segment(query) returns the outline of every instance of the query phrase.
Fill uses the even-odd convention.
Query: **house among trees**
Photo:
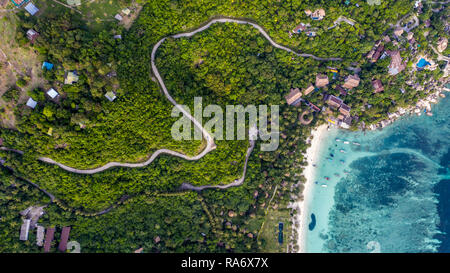
[[[314,20],[322,20],[325,16],[325,10],[321,8],[316,10],[311,14],[311,18]]]
[[[335,95],[328,95],[327,100],[326,98],[326,103],[332,107],[337,109],[338,108],[342,105],[343,102],[342,99],[339,98],[334,96]]]
[[[33,3],[29,3],[25,6],[25,10],[32,16],[34,16],[39,10]]]
[[[115,100],[116,96],[114,92],[110,91],[106,93],[105,96],[108,100],[112,102],[113,101]]]
[[[47,95],[52,99],[54,99],[59,96],[58,92],[52,88],[51,88],[47,91]]]
[[[46,236],[45,237],[44,248],[44,252],[49,252],[51,247],[51,244],[54,238],[55,228],[53,227],[49,227],[51,228],[47,228]]]
[[[44,236],[45,228],[43,226],[37,225],[36,243],[36,245],[41,246],[43,245]]]
[[[317,88],[323,87],[327,85],[328,85],[329,81],[328,76],[323,74],[318,74],[316,77],[316,84],[315,84]]]
[[[309,86],[303,91],[303,94],[306,96],[310,94],[310,93],[314,91],[314,89],[315,89],[313,85],[312,84]]]
[[[23,224],[21,226],[20,233],[20,237],[19,239],[23,241],[27,241],[28,239],[29,230],[31,221],[31,219],[23,219]]]
[[[122,21],[123,19],[123,18],[120,14],[116,14],[114,18],[118,20],[118,21]]]
[[[403,63],[399,50],[395,51],[391,51],[387,53],[391,56],[391,62],[389,66],[388,65],[390,75],[395,75],[399,73],[405,69],[406,65],[406,63]]]
[[[443,37],[439,38],[439,39],[437,43],[437,51],[441,53],[447,48],[448,43],[448,39],[444,37]]]
[[[350,89],[354,88],[358,86],[360,82],[360,78],[356,75],[349,75],[346,79],[344,84],[343,87],[343,88]]]
[[[73,70],[75,71],[69,71],[65,79],[64,84],[70,84],[70,85],[74,83],[78,82],[79,78],[78,74],[77,76],[77,71]]]
[[[394,35],[398,37],[399,37],[403,34],[404,30],[403,28],[399,27],[394,30]]]
[[[345,96],[347,95],[347,91],[340,85],[336,85],[336,88],[335,88],[338,92],[339,90],[340,95]]]
[[[27,102],[26,105],[31,108],[34,109],[36,107],[37,103],[37,102],[30,97]]]
[[[374,89],[374,93],[378,93],[384,91],[384,88],[381,81],[382,80],[376,79],[372,81],[372,85]]]
[[[124,8],[123,10],[122,8],[122,13],[126,15],[126,16],[130,14],[131,12],[132,11],[128,8]]]
[[[34,43],[34,41],[39,35],[39,33],[32,29],[30,29],[26,32],[27,38],[32,42],[30,43]]]
[[[367,55],[367,58],[370,59],[370,62],[374,63],[379,59],[381,55],[384,50],[384,45],[381,44],[381,41],[378,41],[372,49]]]
[[[64,227],[62,229],[60,241],[58,248],[59,251],[64,252],[66,251],[67,247],[67,243],[68,241],[71,228],[68,226]]]
[[[288,105],[298,106],[301,102],[302,93],[301,92],[299,89],[300,88],[291,88],[290,93],[286,96],[285,97],[286,100]]]
[[[339,109],[340,113],[344,115],[345,116],[349,116],[350,114],[350,112],[351,108],[347,105],[343,103],[342,103]]]
[[[52,70],[52,69],[54,65],[51,63],[44,61],[42,67],[42,69]]]
[[[306,30],[308,26],[307,24],[301,23],[297,26],[297,27],[293,29],[293,33],[300,33]]]

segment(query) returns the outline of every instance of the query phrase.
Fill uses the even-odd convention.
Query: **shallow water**
[[[307,204],[307,214],[315,213],[316,225],[314,229],[306,232],[306,251],[311,252],[450,252],[450,237],[446,233],[450,231],[450,100],[448,96],[432,109],[434,115],[430,117],[425,115],[408,117],[396,122],[380,131],[370,132],[349,132],[341,130],[331,130],[322,145],[317,166],[315,184]],[[356,146],[353,142],[361,144]]]

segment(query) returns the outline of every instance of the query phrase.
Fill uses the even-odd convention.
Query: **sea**
[[[308,215],[305,246],[306,252],[345,253],[351,252],[366,253],[397,253],[450,252],[450,95],[432,107],[433,117],[424,114],[404,117],[381,130],[352,132],[347,130],[331,129],[321,144],[318,159],[315,163],[315,180],[309,196],[305,201],[305,211]]]

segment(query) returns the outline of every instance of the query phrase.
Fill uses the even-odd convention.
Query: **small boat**
[[[348,141],[344,141],[344,144],[350,144],[350,142]]]
[[[325,184],[321,184],[321,187],[326,188],[328,186]]]
[[[341,149],[340,151],[341,153],[345,153],[347,152],[343,149]]]
[[[342,141],[338,138],[336,138],[335,141],[339,142]]]
[[[360,146],[361,144],[357,142],[353,142],[354,145]]]
[[[330,178],[326,176],[324,178],[327,180],[331,179]]]

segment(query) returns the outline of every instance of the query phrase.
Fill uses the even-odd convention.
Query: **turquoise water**
[[[314,229],[306,231],[306,252],[450,252],[450,214],[450,100],[448,96],[432,109],[433,117],[425,115],[408,117],[396,122],[380,131],[370,132],[351,132],[335,129],[330,131],[321,148],[316,173],[317,184],[314,184],[310,198],[307,202],[307,213],[316,215]],[[344,140],[350,143],[345,145]],[[353,142],[361,144],[356,146]]]
[[[421,58],[417,64],[418,69],[419,68],[422,68],[428,65],[432,65],[423,58]]]

